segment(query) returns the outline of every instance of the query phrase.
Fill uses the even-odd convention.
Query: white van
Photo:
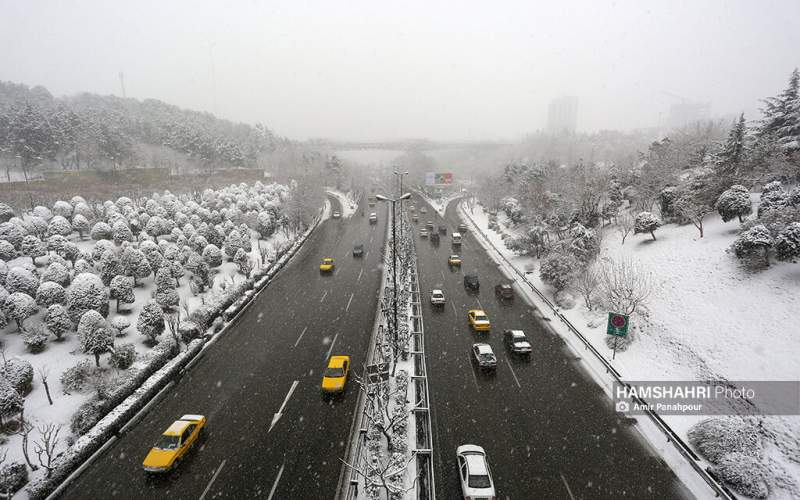
[[[452,239],[452,244],[455,245],[460,245],[462,242],[462,236],[459,232],[454,232],[451,237]]]

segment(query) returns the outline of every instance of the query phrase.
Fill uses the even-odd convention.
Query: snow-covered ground
[[[623,245],[614,225],[603,228],[600,259],[629,257],[654,274],[654,289],[644,309],[635,319],[636,339],[625,352],[619,352],[611,362],[612,351],[605,343],[606,310],[588,310],[577,292],[575,308],[561,311],[615,367],[625,380],[797,380],[800,375],[800,338],[796,324],[800,303],[800,265],[776,264],[756,274],[743,269],[735,258],[726,252],[738,233],[735,222],[723,223],[717,214],[706,217],[703,239],[692,225],[667,224],[656,231],[657,241],[652,241],[649,235],[629,235]],[[795,498],[800,490],[800,417],[766,417],[762,424],[775,432],[784,450],[767,445],[765,461],[781,465],[796,484],[784,487],[771,483],[771,498]],[[505,247],[502,233],[513,234],[502,212],[498,214],[499,233],[488,229],[488,214],[478,204],[468,215],[508,260],[553,301],[554,290],[540,280],[538,258],[516,255]],[[707,417],[691,416],[664,416],[665,420],[685,439],[690,427]],[[461,203],[462,218],[470,209]],[[569,340],[572,335],[565,330],[562,335]],[[552,322],[553,328],[559,329],[561,322]]]
[[[354,214],[358,206],[358,202],[355,198],[353,193],[349,191],[346,193],[330,188],[326,188],[326,192],[331,195],[334,196],[339,200],[342,207],[341,216],[344,218],[349,218]]]
[[[463,195],[458,191],[451,192],[444,196],[437,198],[433,198],[427,195],[427,193],[421,190],[415,191],[428,202],[436,211],[443,218],[447,207],[451,200]]]

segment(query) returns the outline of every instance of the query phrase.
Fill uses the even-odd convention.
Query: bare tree
[[[53,467],[51,466],[52,462],[55,457],[55,450],[58,444],[59,440],[58,436],[62,426],[53,424],[47,424],[38,428],[40,437],[39,441],[34,442],[34,450],[37,455],[38,460],[41,466],[47,470],[47,477],[50,477]]]
[[[43,365],[38,368],[37,371],[41,379],[43,385],[45,389],[49,404],[52,406],[53,402],[50,392],[48,383],[49,369],[48,365]]]
[[[640,268],[633,260],[624,257],[616,261],[609,259],[600,268],[598,276],[603,294],[611,309],[615,312],[631,316],[647,299],[653,290],[653,281],[651,273]]]
[[[179,312],[171,312],[164,315],[164,319],[170,333],[170,334],[175,341],[177,347],[180,351],[180,336],[179,331],[181,323],[180,316]]]
[[[376,453],[364,461],[364,465],[359,467],[340,459],[345,466],[354,471],[364,479],[366,492],[383,490],[385,498],[392,498],[396,495],[401,495],[414,489],[417,477],[407,489],[403,485],[402,479],[406,472],[409,464],[413,461],[416,455],[414,450],[408,460],[399,461],[391,454],[387,457],[380,453]]]
[[[624,245],[625,240],[628,235],[633,231],[635,223],[634,219],[627,211],[618,216],[617,221],[618,226],[617,227],[618,232],[621,234],[622,238],[621,244]]]
[[[587,309],[592,310],[592,297],[599,285],[599,274],[595,266],[592,265],[583,270],[575,279],[572,284],[575,289],[583,296]]]
[[[689,221],[699,230],[701,239],[704,235],[703,220],[705,216],[712,212],[714,209],[709,205],[696,202],[686,197],[679,197],[674,203],[674,207],[677,213]]]
[[[23,455],[29,467],[33,470],[38,470],[38,466],[37,466],[31,462],[28,451],[29,436],[33,429],[33,425],[23,418],[20,418],[20,428],[14,433],[22,437],[21,443]]]

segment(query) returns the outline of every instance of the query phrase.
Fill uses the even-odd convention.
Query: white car
[[[334,211],[332,215],[333,218],[336,219],[341,218],[341,213],[338,211]]]
[[[428,231],[425,229],[421,229],[419,233],[420,237],[423,238],[427,238],[428,236]]]
[[[431,292],[431,304],[435,306],[443,306],[446,301],[443,291],[440,289],[433,289]]]
[[[496,370],[497,361],[496,357],[490,345],[485,343],[474,343],[472,349],[474,358],[478,364],[479,368],[489,370]]]
[[[457,457],[459,470],[459,474],[463,495],[465,499],[476,500],[494,500],[496,497],[496,493],[485,451],[481,446],[467,444],[457,447]]]
[[[377,223],[378,218],[376,213],[375,212],[371,212],[369,216],[369,221],[372,225],[372,223]]]

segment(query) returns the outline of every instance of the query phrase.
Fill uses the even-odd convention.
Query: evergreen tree
[[[718,174],[728,180],[734,180],[739,179],[744,172],[744,168],[747,158],[747,126],[743,112],[737,121],[734,123],[722,148],[717,154],[716,161],[716,167]]]
[[[800,73],[796,67],[790,76],[787,88],[777,96],[768,98],[763,101],[766,106],[762,109],[763,117],[759,131],[760,135],[770,135],[776,138],[779,142],[790,143],[793,137],[800,135],[800,91]],[[800,143],[793,146],[800,149]]]

